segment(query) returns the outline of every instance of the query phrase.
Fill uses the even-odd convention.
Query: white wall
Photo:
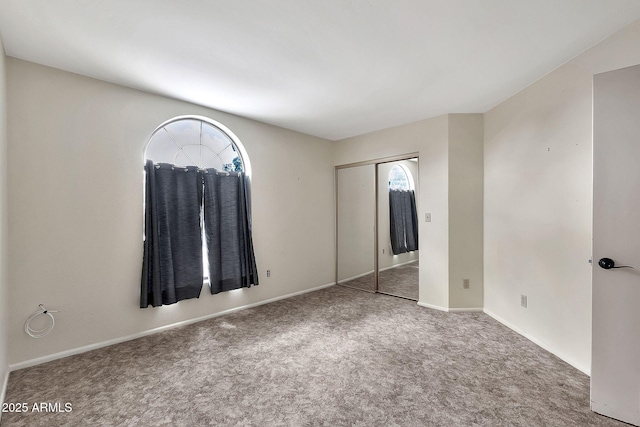
[[[4,395],[6,383],[8,376],[8,360],[7,355],[8,351],[7,330],[8,317],[7,313],[9,306],[8,302],[7,281],[7,183],[6,161],[7,139],[7,113],[6,90],[6,59],[1,37],[0,39],[0,403],[4,402]]]
[[[328,141],[200,107],[10,58],[7,62],[8,82],[8,215],[11,228],[9,235],[9,343],[9,363],[13,365],[89,345],[141,333],[156,328],[332,283],[334,279],[334,222],[332,144]],[[153,130],[166,119],[185,114],[203,115],[223,123],[237,135],[246,148],[252,164],[252,197],[255,253],[260,276],[260,286],[211,296],[205,288],[199,299],[189,300],[170,306],[138,309],[142,255],[142,226],[143,148]],[[48,336],[35,341],[22,331],[24,322],[40,303],[58,311],[55,330]],[[266,269],[271,269],[271,278],[266,277]]]
[[[448,257],[448,116],[441,116],[397,127],[387,129],[335,142],[334,164],[338,165],[419,152],[419,177],[420,187],[418,196],[419,204],[419,236],[420,282],[419,303],[445,309],[449,306],[448,281],[449,283]],[[428,223],[423,222],[425,212],[432,212],[432,222]]]
[[[480,310],[483,306],[483,172],[483,114],[449,114],[449,280],[449,288],[450,308],[468,309],[473,308]],[[469,279],[469,289],[464,289],[464,279]]]
[[[484,178],[485,182],[484,207],[484,303],[486,312],[501,320],[585,372],[590,372],[591,349],[591,267],[588,261],[591,256],[592,219],[592,78],[594,74],[640,63],[640,22],[636,22],[587,51],[491,110],[485,114]],[[520,294],[528,295],[528,309],[520,307]]]

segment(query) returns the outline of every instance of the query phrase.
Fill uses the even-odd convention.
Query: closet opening
[[[336,284],[363,291],[385,294],[417,301],[419,297],[419,234],[418,230],[419,186],[419,162],[417,153],[337,166],[335,172],[336,220]]]

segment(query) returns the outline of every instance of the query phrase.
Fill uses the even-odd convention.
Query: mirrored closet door
[[[348,287],[371,292],[377,292],[418,301],[418,199],[418,157],[408,155],[364,163],[336,167],[337,244],[336,283]]]
[[[336,169],[337,241],[337,283],[346,286],[375,293],[375,212],[373,208],[375,204],[375,164],[363,165]]]
[[[378,164],[378,198],[377,203],[378,221],[378,292],[415,300],[418,300],[418,278],[419,274],[418,239],[417,194],[418,158],[403,160]]]

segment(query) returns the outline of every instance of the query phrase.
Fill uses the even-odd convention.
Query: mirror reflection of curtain
[[[389,189],[389,196],[390,222],[390,237],[393,254],[395,255],[418,250],[418,226],[415,196],[414,191],[395,190]]]

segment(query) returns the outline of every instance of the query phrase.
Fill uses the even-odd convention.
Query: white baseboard
[[[416,304],[422,307],[433,309],[446,312],[449,312],[449,308],[430,304],[422,302],[419,302]]]
[[[100,342],[33,359],[8,365],[10,371],[14,371],[38,365],[66,357],[83,353],[97,349],[151,335],[164,331],[191,324],[243,310],[270,303],[300,295],[330,287],[335,285],[335,283],[331,283],[300,291],[241,306],[200,317],[179,322],[130,335]],[[7,372],[7,378],[5,378],[5,386],[7,381],[9,372]]]
[[[485,309],[476,307],[464,308],[449,308],[435,305],[422,302],[418,302],[417,304],[422,307],[424,307],[441,311],[453,313],[474,312],[483,312]]]
[[[557,350],[546,344],[534,337],[526,333],[510,323],[491,312],[485,309],[484,313],[491,317],[495,320],[509,328],[515,332],[528,339],[540,347],[549,352],[580,371],[589,376],[590,376],[590,368],[586,368],[574,362],[574,361],[558,352]]]
[[[480,307],[472,307],[468,308],[449,308],[448,311],[453,313],[472,312],[484,312],[484,309]]]

